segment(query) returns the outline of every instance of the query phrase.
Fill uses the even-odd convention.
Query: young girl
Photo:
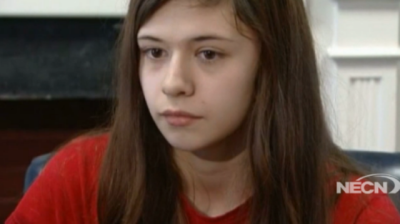
[[[100,135],[83,137],[72,141],[60,150],[50,161],[6,222],[10,224],[103,223],[186,224],[322,224],[373,223],[400,224],[400,216],[386,194],[336,194],[336,181],[354,180],[362,175],[333,142],[324,117],[312,38],[302,0],[170,0],[132,0],[121,34],[117,99],[112,125],[109,132]]]

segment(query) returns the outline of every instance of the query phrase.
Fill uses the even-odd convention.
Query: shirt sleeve
[[[400,224],[400,215],[391,200],[387,195],[378,195],[370,200],[366,207],[362,209],[357,219],[356,223],[359,224]]]
[[[13,212],[6,221],[5,224],[37,224],[50,223],[54,224],[81,223],[93,223],[85,219],[89,219],[91,215],[93,217],[93,212],[88,209],[93,207],[89,203],[96,200],[90,198],[89,192],[95,192],[93,188],[88,182],[88,177],[90,180],[90,174],[86,168],[87,162],[83,159],[84,153],[82,148],[87,147],[87,144],[84,144],[80,141],[72,141],[64,147],[52,158],[29,188]]]

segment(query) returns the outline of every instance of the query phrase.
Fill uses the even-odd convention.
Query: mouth
[[[166,120],[169,125],[179,127],[187,126],[202,118],[201,116],[195,115],[191,113],[185,111],[179,110],[167,110],[161,113],[161,114]]]

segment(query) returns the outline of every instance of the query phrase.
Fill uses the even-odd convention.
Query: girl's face
[[[213,6],[200,6],[188,0],[172,0],[163,6],[141,27],[138,33],[138,44],[141,50],[140,73],[140,79],[146,102],[152,117],[162,134],[174,148],[185,150],[197,150],[225,141],[237,130],[244,120],[253,97],[253,89],[259,57],[259,49],[253,33],[238,21],[239,31],[235,24],[235,20],[232,8],[228,3],[223,3]],[[173,116],[167,112],[181,111],[192,114],[196,118],[190,118],[183,116]]]

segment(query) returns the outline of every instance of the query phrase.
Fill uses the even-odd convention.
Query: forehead
[[[234,39],[240,38],[242,36],[238,31],[234,13],[230,1],[221,1],[220,3],[211,5],[202,5],[196,1],[188,0],[174,0],[168,2],[155,12],[143,26],[139,30],[138,36],[143,35],[152,35],[166,39],[184,39],[193,36],[200,35],[205,33],[210,34],[214,34]],[[241,27],[241,31],[246,31],[245,27]]]

